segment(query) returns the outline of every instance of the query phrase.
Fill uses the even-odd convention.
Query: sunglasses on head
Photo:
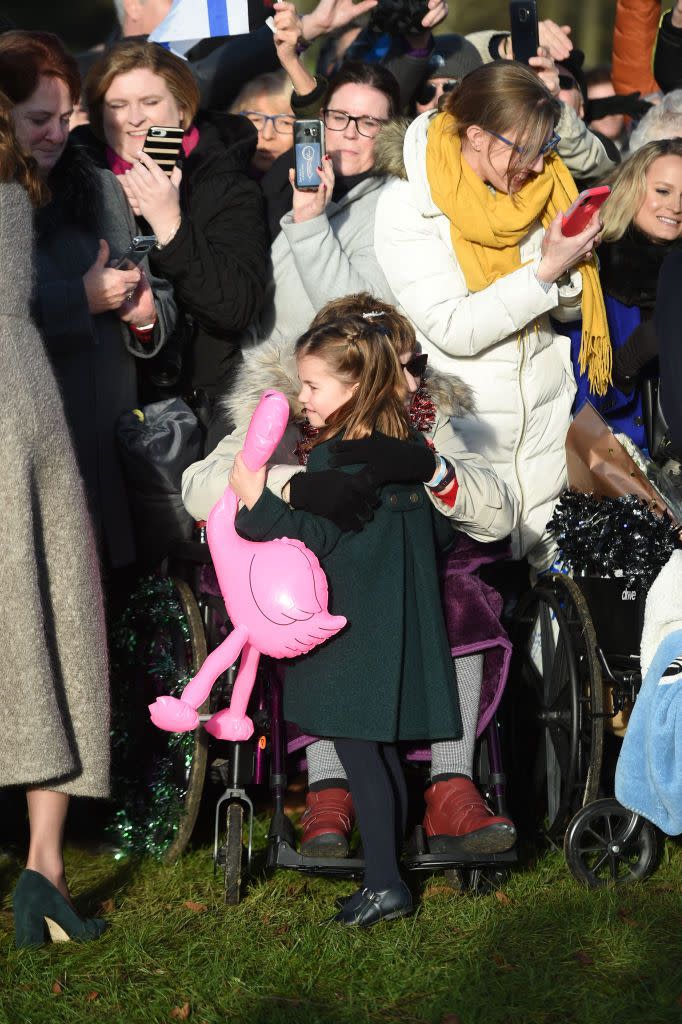
[[[571,75],[560,73],[559,76],[559,85],[561,90],[568,91],[579,88],[576,80]]]
[[[427,353],[420,353],[411,357],[407,363],[403,364],[403,368],[414,378],[423,378],[427,367],[428,355]]]
[[[416,102],[421,105],[425,105],[433,100],[436,94],[437,88],[430,82],[426,82],[416,97]],[[443,83],[442,90],[443,94],[450,92],[460,84],[460,79],[451,79]]]

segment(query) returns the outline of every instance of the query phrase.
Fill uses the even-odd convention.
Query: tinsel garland
[[[578,575],[624,578],[628,586],[643,585],[647,590],[674,550],[682,546],[679,535],[669,516],[661,516],[653,512],[647,503],[634,495],[601,498],[567,489],[560,497],[548,527],[558,542],[562,560]]]
[[[195,740],[194,733],[167,733],[154,728],[146,706],[160,694],[179,696],[191,677],[190,640],[189,628],[171,578],[151,576],[141,580],[111,635],[112,679],[112,798],[117,808],[110,830],[111,837],[122,854],[142,854],[160,858],[173,840],[181,818]]]

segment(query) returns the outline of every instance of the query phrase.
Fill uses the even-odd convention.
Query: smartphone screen
[[[515,61],[527,63],[531,56],[536,56],[539,44],[537,6],[535,0],[510,0],[510,19],[512,46]]]
[[[323,126],[320,120],[296,120],[294,129],[295,182],[297,190],[314,191],[318,189],[321,181],[316,168],[321,165],[324,153],[323,148]]]

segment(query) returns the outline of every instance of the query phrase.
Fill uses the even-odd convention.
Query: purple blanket
[[[447,630],[453,658],[479,653],[484,653],[484,666],[477,736],[482,734],[496,711],[506,684],[513,646],[499,620],[503,604],[500,594],[479,578],[476,571],[483,565],[510,557],[510,544],[506,541],[482,544],[458,532],[456,545],[449,555],[443,569],[443,604]],[[315,741],[315,737],[300,734],[295,725],[287,723],[288,752],[292,753]],[[411,750],[408,759],[421,761],[430,759],[430,749]]]

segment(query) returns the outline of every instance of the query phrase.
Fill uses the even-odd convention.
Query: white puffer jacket
[[[396,153],[397,137],[383,139],[383,162],[395,175],[382,191],[375,217],[375,251],[389,284],[405,314],[411,319],[434,366],[462,378],[474,391],[477,415],[453,422],[469,449],[485,456],[518,497],[520,509],[518,528],[512,534],[514,556],[526,555],[538,571],[549,566],[556,548],[546,529],[556,499],[566,483],[564,444],[576,387],[571,364],[569,338],[554,333],[548,316],[571,321],[580,315],[581,276],[572,272],[570,283],[560,289],[555,283],[546,292],[533,273],[539,264],[543,230],[539,222],[520,243],[522,267],[478,293],[469,292],[451,243],[450,222],[433,203],[426,173],[427,129],[432,112],[415,119],[404,134],[401,154]]]

